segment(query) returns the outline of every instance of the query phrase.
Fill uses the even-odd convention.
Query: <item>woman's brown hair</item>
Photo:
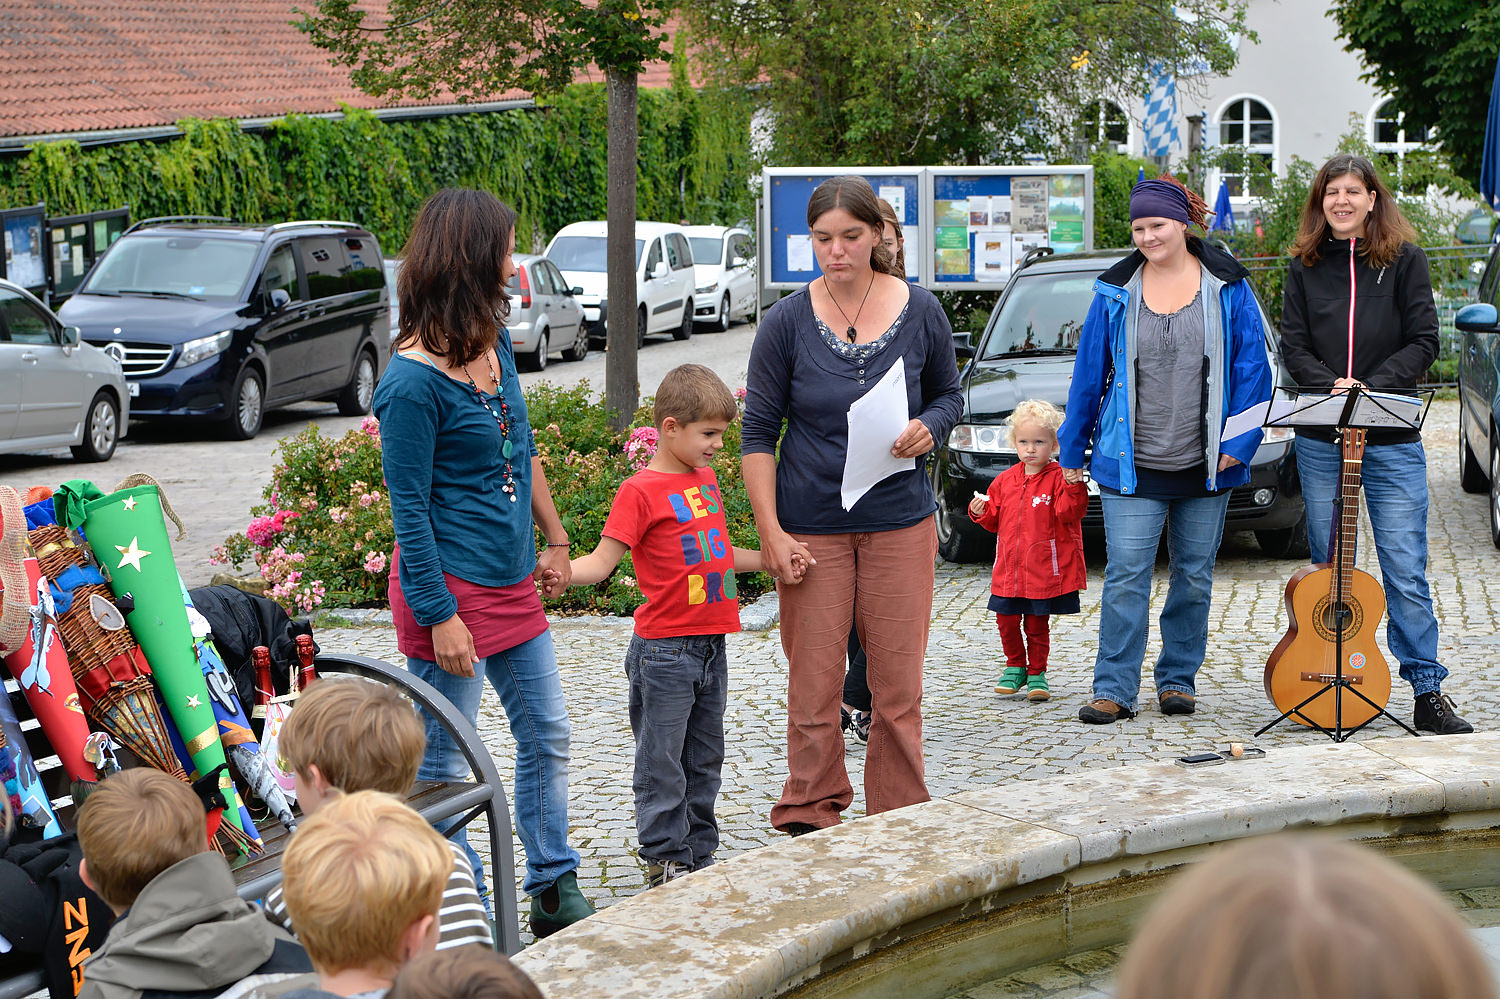
[[[882,198],[877,201],[884,224],[889,224],[893,228],[897,243],[893,255],[893,270],[889,272],[899,277],[905,278],[905,271],[904,248],[903,244],[904,236],[903,226],[897,216],[893,206],[886,200]],[[880,233],[883,240],[883,225]]]
[[[1158,996],[1251,999],[1494,999],[1496,992],[1489,966],[1459,915],[1435,889],[1371,849],[1322,836],[1301,834],[1261,837],[1231,846],[1180,876],[1151,911],[1128,948],[1116,976],[1114,999],[1144,999]]]
[[[502,274],[517,216],[510,207],[486,191],[448,187],[435,193],[422,205],[405,247],[397,284],[400,307],[400,329],[396,348],[419,344],[426,352],[445,356],[450,363],[467,364],[496,346],[499,326],[509,317],[510,299]]]
[[[442,951],[429,951],[414,958],[401,969],[388,995],[389,999],[542,999],[542,994],[533,981],[504,955],[482,945],[476,944]]]
[[[1323,210],[1323,198],[1331,182],[1345,175],[1354,175],[1367,190],[1376,193],[1375,202],[1366,221],[1363,252],[1371,267],[1380,268],[1390,267],[1399,255],[1404,242],[1417,242],[1417,235],[1369,160],[1354,154],[1340,154],[1329,159],[1318,171],[1311,184],[1302,214],[1298,233],[1289,252],[1309,267],[1319,259],[1322,243],[1334,237]]]
[[[879,200],[870,184],[862,177],[850,175],[827,179],[815,189],[807,204],[807,222],[810,229],[822,215],[836,208],[842,208],[859,221],[871,227],[877,238],[871,253],[871,266],[877,272],[904,278],[904,272],[897,273],[894,257],[881,241],[885,221],[879,207]]]

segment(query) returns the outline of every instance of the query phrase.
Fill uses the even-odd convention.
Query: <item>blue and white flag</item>
[[[1144,122],[1144,154],[1148,157],[1169,157],[1180,144],[1175,79],[1168,68],[1162,66],[1155,82],[1146,98]]]

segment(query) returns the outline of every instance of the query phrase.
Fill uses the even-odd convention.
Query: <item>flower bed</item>
[[[323,606],[387,606],[387,573],[395,536],[381,468],[379,422],[371,417],[339,439],[324,435],[315,425],[278,443],[279,459],[245,530],[228,538],[216,551],[214,561],[241,569],[252,562],[268,583],[267,594],[294,612],[309,613]],[[585,383],[566,389],[544,383],[526,391],[529,416],[554,500],[572,541],[572,556],[587,554],[598,542],[618,484],[649,461],[657,443],[649,404],[638,409],[631,430],[623,436],[610,429],[604,408]],[[549,612],[629,614],[643,602],[628,554],[608,581],[594,586],[574,587],[547,603]],[[725,446],[712,464],[719,480],[732,544],[753,549],[759,544],[739,468],[739,421],[725,433]],[[746,603],[771,587],[768,575],[756,573],[738,575],[739,598]]]

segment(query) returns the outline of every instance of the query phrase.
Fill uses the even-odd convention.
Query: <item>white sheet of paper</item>
[[[798,272],[810,272],[814,270],[814,259],[810,234],[788,234],[787,239],[787,266],[789,271]]]
[[[910,421],[903,360],[899,358],[886,374],[848,409],[848,443],[841,490],[841,503],[847,512],[875,485],[891,475],[914,468],[916,458],[898,459],[891,454],[891,447]]]
[[[888,202],[892,207],[897,218],[904,221],[905,217],[904,203],[905,187],[900,185],[888,186],[882,185],[878,190],[878,197]]]

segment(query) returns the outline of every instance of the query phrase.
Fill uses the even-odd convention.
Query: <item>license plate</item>
[[[127,382],[129,397],[134,398],[139,397],[140,393],[140,387],[139,383],[131,382]]]

